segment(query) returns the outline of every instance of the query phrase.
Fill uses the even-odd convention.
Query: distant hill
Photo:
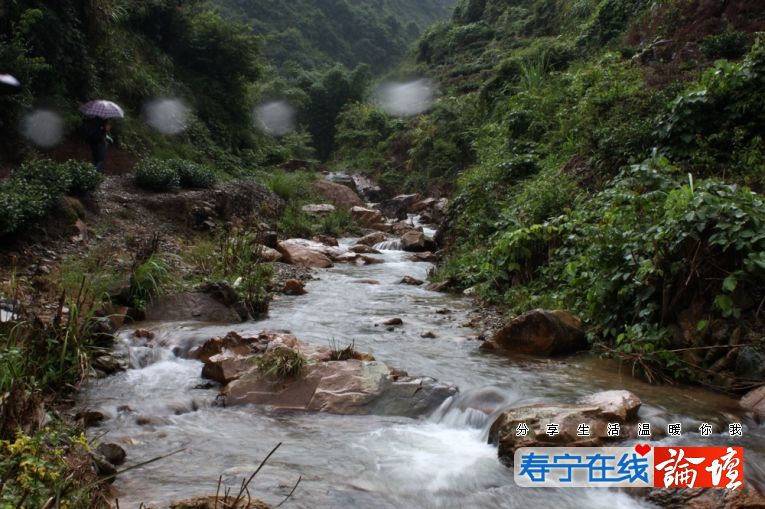
[[[450,17],[456,0],[362,0],[350,2],[343,0],[295,0],[288,2],[277,0],[214,0],[224,15],[252,25],[255,33],[265,37],[264,51],[267,57],[278,65],[295,64],[302,68],[316,68],[340,62],[350,67],[363,63],[369,64],[377,71],[398,63],[410,46],[431,23]]]

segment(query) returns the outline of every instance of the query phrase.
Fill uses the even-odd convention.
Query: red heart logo
[[[634,450],[642,456],[644,456],[651,451],[651,446],[647,444],[639,444],[634,447]]]

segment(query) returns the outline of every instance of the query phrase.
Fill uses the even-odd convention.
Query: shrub
[[[53,421],[35,435],[28,435],[20,432],[11,440],[0,440],[0,476],[3,480],[1,499],[4,507],[42,507],[51,506],[70,507],[94,507],[93,501],[97,498],[99,488],[95,482],[95,475],[80,471],[75,473],[76,465],[87,465],[90,461],[88,456],[89,448],[87,438],[77,429],[60,421]]]
[[[67,193],[82,195],[95,189],[101,178],[91,165],[77,161],[72,161],[62,164],[46,159],[29,161],[13,172],[10,179],[0,189],[0,235],[12,233],[27,223],[44,217],[56,203],[61,195]]]
[[[164,160],[150,159],[144,159],[137,164],[135,172],[135,184],[140,187],[146,189],[159,192],[172,190],[180,185],[180,177],[175,167]]]
[[[277,222],[277,226],[279,231],[287,235],[299,237],[310,237],[313,233],[313,222],[309,215],[302,211],[298,205],[293,205],[286,208],[282,215]]]
[[[306,357],[299,352],[288,348],[277,348],[264,354],[256,359],[256,365],[258,369],[263,375],[279,380],[297,377],[302,373],[307,363]]]
[[[289,202],[302,198],[308,198],[311,193],[311,183],[315,177],[312,173],[304,172],[288,172],[280,170],[270,174],[266,181],[266,186],[270,189],[282,199]]]
[[[68,160],[64,165],[65,170],[71,177],[71,182],[68,193],[79,196],[84,196],[94,191],[104,179],[103,175],[91,164],[86,162],[74,160]]]
[[[73,180],[73,176],[68,172],[66,166],[47,159],[27,161],[20,168],[13,173],[12,180],[33,186],[37,185],[41,185],[45,187],[49,195],[56,196],[65,193],[69,190]]]
[[[350,213],[345,210],[337,209],[324,217],[322,219],[320,227],[322,233],[334,236],[339,236],[348,232],[357,227]]]
[[[728,29],[718,34],[710,35],[703,39],[700,44],[702,51],[706,57],[713,60],[720,59],[736,59],[741,57],[746,53],[749,43],[749,38],[746,33]]]
[[[149,300],[161,293],[164,283],[168,281],[169,277],[169,269],[167,263],[161,258],[157,254],[153,254],[145,261],[136,267],[131,275],[130,286],[130,292],[132,304],[141,310]]]
[[[214,172],[210,167],[190,161],[177,159],[167,161],[168,165],[174,167],[179,177],[180,186],[186,188],[211,188],[217,183],[217,177]]]

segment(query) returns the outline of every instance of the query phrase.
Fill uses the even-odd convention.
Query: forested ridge
[[[378,1],[302,0],[287,3],[271,0],[216,0],[215,2],[228,18],[247,22],[256,34],[264,36],[264,54],[279,67],[310,69],[340,63],[350,67],[368,63],[377,71],[392,67],[405,55],[411,45],[430,24],[449,15],[454,4],[453,0],[419,0],[415,1],[389,0]]]

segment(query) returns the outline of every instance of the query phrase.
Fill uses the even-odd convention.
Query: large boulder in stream
[[[417,230],[410,230],[402,235],[401,242],[402,250],[410,252],[421,252],[432,251],[435,247],[434,242],[421,231]]]
[[[413,377],[400,370],[393,369],[365,354],[348,349],[337,352],[328,349],[302,343],[290,334],[276,332],[264,332],[256,337],[233,340],[231,334],[223,338],[214,338],[191,352],[201,358],[206,358],[202,376],[222,383],[221,400],[225,405],[260,404],[278,408],[346,414],[398,415],[416,417],[432,411],[446,399],[459,391],[456,387],[425,377]],[[279,349],[288,349],[299,353],[309,361],[298,376],[277,378],[261,371],[257,364],[258,357],[266,352],[273,352]]]
[[[249,404],[267,405],[279,408],[346,414],[398,415],[415,417],[430,412],[439,406],[444,400],[458,392],[455,387],[440,383],[431,378],[402,376],[384,364],[376,361],[364,361],[352,359],[343,361],[331,361],[308,365],[299,378],[278,380],[265,376],[257,369],[252,369],[227,386],[223,392],[226,405]]]
[[[418,194],[410,194],[408,195],[399,195],[393,198],[386,200],[379,204],[379,208],[384,215],[391,218],[401,220],[406,219],[411,207],[416,203],[422,200],[422,196]]]
[[[326,268],[334,266],[332,260],[326,253],[327,246],[320,243],[303,239],[290,239],[278,243],[277,249],[283,256],[285,262],[294,265],[312,268]]]
[[[740,406],[746,410],[752,412],[756,420],[759,422],[765,421],[765,386],[762,386],[747,393],[740,401]]]
[[[535,404],[509,409],[500,414],[490,428],[489,442],[498,445],[498,453],[500,460],[507,464],[512,464],[515,451],[522,447],[579,446],[584,447],[601,446],[631,437],[635,426],[621,426],[619,437],[608,436],[608,423],[626,424],[634,422],[642,402],[631,392],[623,390],[613,390],[593,394],[581,399],[576,404],[545,403]],[[580,423],[589,426],[590,436],[578,436]],[[557,424],[557,433],[552,435],[547,433],[547,424]],[[524,424],[529,431],[524,435],[517,432],[519,424]]]
[[[324,199],[333,203],[337,206],[347,210],[357,206],[364,208],[365,204],[355,191],[346,185],[325,181],[319,181],[314,184],[314,189],[318,195]]]
[[[355,222],[362,226],[370,226],[381,223],[384,223],[384,219],[381,213],[377,210],[367,208],[359,206],[353,206],[350,211],[352,217]]]
[[[379,232],[374,232],[367,235],[358,240],[358,244],[372,247],[377,244],[384,242],[389,238],[385,233],[377,231]]]
[[[158,297],[146,305],[145,318],[150,321],[195,321],[217,323],[230,323],[246,321],[251,317],[237,292],[225,281],[204,283],[196,291]]]
[[[502,350],[512,353],[545,356],[552,356],[568,354],[583,350],[588,347],[581,320],[566,311],[560,310],[549,311],[537,309],[516,318],[503,327],[488,341],[482,344],[481,348],[487,350]]]

